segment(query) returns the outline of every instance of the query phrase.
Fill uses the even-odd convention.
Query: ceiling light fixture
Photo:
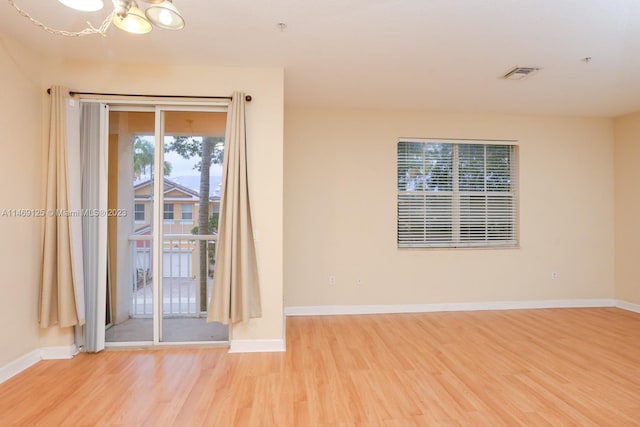
[[[151,1],[152,5],[146,9],[145,14],[149,21],[160,28],[172,30],[179,30],[185,27],[185,21],[177,9],[173,4],[171,0],[157,1]]]
[[[112,19],[113,24],[120,29],[133,34],[144,34],[149,33],[152,29],[152,25],[146,18],[144,13],[139,8],[136,2],[132,0],[114,0],[115,12]]]
[[[80,31],[70,31],[54,29],[33,18],[30,14],[23,10],[15,4],[15,0],[7,0],[20,15],[28,19],[35,25],[52,34],[73,37],[95,34],[105,35],[106,31],[112,23],[124,31],[134,34],[144,34],[150,32],[154,25],[163,29],[178,30],[184,28],[185,20],[171,0],[142,0],[149,5],[145,11],[141,10],[135,0],[111,0],[113,4],[113,11],[106,17],[98,28],[89,23],[87,28]],[[97,11],[102,9],[104,5],[103,0],[57,0],[63,4],[71,8],[82,11]]]

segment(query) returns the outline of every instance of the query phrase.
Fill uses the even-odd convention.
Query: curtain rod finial
[[[251,95],[246,95],[245,99],[247,102],[251,102],[252,100],[252,99]]]

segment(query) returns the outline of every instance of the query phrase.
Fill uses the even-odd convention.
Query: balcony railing
[[[162,250],[162,280],[161,299],[163,317],[199,317],[204,315],[208,306],[211,294],[216,235],[165,235]],[[132,267],[130,316],[138,318],[153,317],[153,276],[152,235],[134,235],[129,237],[131,245]],[[205,251],[206,268],[201,269],[201,250]],[[205,304],[202,304],[202,298],[206,298]]]

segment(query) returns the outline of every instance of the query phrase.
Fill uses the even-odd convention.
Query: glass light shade
[[[149,33],[152,29],[152,25],[145,17],[144,13],[137,6],[134,2],[124,18],[119,17],[117,14],[113,16],[112,22],[117,27],[127,32],[135,34],[144,34]]]
[[[86,11],[91,12],[100,10],[104,7],[103,0],[57,0],[61,3],[70,8],[82,11]]]
[[[147,18],[155,25],[164,29],[179,30],[185,27],[185,21],[177,9],[170,0],[165,0],[162,2],[157,4],[153,4],[147,8],[145,13]]]

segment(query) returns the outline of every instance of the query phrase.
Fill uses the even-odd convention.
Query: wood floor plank
[[[230,354],[224,349],[118,351],[79,355],[72,360],[43,361],[0,385],[0,425],[5,426],[261,426],[518,426],[591,426],[640,426],[640,315],[613,308],[557,309],[352,316],[294,317],[287,319],[287,353]]]

